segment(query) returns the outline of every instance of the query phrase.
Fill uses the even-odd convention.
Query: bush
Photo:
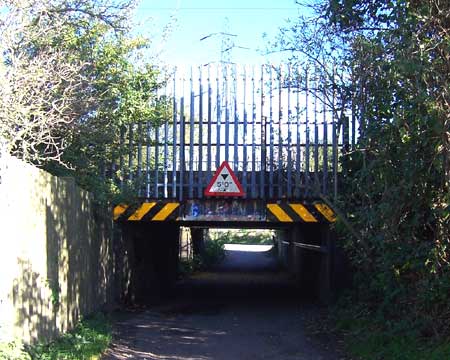
[[[223,240],[205,240],[205,247],[204,252],[200,258],[200,265],[203,269],[207,269],[223,260],[225,256],[225,251],[224,247],[225,243]]]
[[[221,241],[228,244],[240,244],[263,245],[273,245],[273,230],[259,229],[215,229],[209,231],[210,235],[213,239]]]
[[[110,344],[112,337],[112,330],[110,318],[100,313],[92,317],[81,320],[73,331],[67,333],[49,344],[39,344],[28,348],[27,351],[33,360],[90,360],[97,359],[105,350]],[[23,360],[28,358],[19,358]]]
[[[25,352],[23,346],[20,342],[21,341],[16,340],[11,342],[5,343],[0,343],[0,359],[17,360],[31,360],[31,359],[30,355]]]
[[[191,274],[197,271],[204,271],[209,269],[216,264],[223,260],[225,256],[225,251],[224,247],[225,243],[223,240],[216,240],[206,239],[205,243],[205,247],[203,253],[195,255],[190,259],[181,259],[179,265],[179,272],[181,276],[186,276]]]

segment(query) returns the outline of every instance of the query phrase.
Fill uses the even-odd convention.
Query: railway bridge
[[[129,253],[134,254],[135,280],[131,291],[136,298],[145,298],[152,284],[143,280],[150,266],[159,269],[157,273],[165,279],[159,283],[167,285],[174,281],[176,266],[184,240],[179,236],[181,227],[190,229],[193,250],[201,249],[206,228],[268,228],[277,230],[277,246],[280,259],[289,271],[325,301],[331,298],[335,287],[335,239],[332,225],[337,219],[329,200],[337,197],[341,170],[339,158],[354,147],[357,140],[358,126],[351,110],[338,105],[333,83],[314,69],[302,69],[290,65],[280,66],[267,65],[255,66],[222,65],[183,69],[174,69],[165,75],[165,88],[158,91],[157,98],[167,106],[163,118],[158,121],[142,121],[124,128],[119,139],[128,151],[111,164],[107,173],[121,188],[133,184],[138,200],[131,203],[116,204],[113,215],[124,235]]]

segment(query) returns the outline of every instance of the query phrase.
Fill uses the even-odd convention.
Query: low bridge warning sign
[[[205,196],[236,196],[243,197],[245,194],[243,189],[241,185],[236,176],[230,167],[227,161],[224,161],[217,170],[212,179],[206,188],[204,192]]]

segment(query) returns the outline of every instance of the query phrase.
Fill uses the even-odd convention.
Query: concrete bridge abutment
[[[203,228],[194,227],[190,228],[192,239],[192,247],[194,256],[196,255],[201,256],[204,254],[205,248],[205,235],[206,229],[204,228]]]
[[[277,242],[279,259],[284,268],[294,277],[298,285],[300,292],[307,297],[311,297],[318,300],[320,303],[327,304],[334,301],[339,281],[335,275],[336,261],[335,232],[331,224],[306,224],[298,223],[284,229],[277,231]]]
[[[169,223],[147,223],[139,222],[121,224],[116,231],[115,247],[116,259],[116,287],[121,290],[117,295],[119,302],[123,304],[146,304],[156,302],[168,295],[176,282],[179,257],[179,227]]]

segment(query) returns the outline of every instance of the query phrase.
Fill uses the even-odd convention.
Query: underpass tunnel
[[[335,277],[341,273],[335,267],[340,264],[335,260],[336,252],[334,231],[329,224],[298,224],[269,230],[271,233],[270,246],[265,248],[261,245],[259,250],[257,245],[238,245],[225,243],[225,258],[222,263],[212,268],[216,275],[217,282],[221,280],[219,274],[232,271],[241,272],[243,277],[265,270],[268,275],[275,272],[282,273],[288,276],[280,276],[282,282],[288,277],[290,281],[292,294],[324,303],[332,302],[338,289],[336,284],[340,281]],[[192,246],[192,256],[201,256],[205,251],[207,242],[218,241],[210,234],[221,230],[226,233],[230,229],[191,227],[188,232]],[[265,261],[263,256],[259,257],[256,254],[238,257],[236,253],[255,252],[264,252],[265,257],[272,257],[271,261]],[[242,264],[243,258],[253,262],[246,265]],[[238,233],[246,230],[241,228],[234,230]],[[251,232],[256,229],[246,229]],[[266,228],[258,231],[268,231]]]
[[[336,240],[332,226],[325,224],[297,224],[283,227],[264,229],[245,229],[243,225],[235,232],[265,232],[268,239],[265,244],[225,244],[225,257],[221,261],[206,268],[201,268],[191,274],[186,274],[183,268],[186,261],[195,262],[207,255],[208,242],[217,241],[217,233],[231,229],[221,230],[220,225],[180,227],[172,223],[161,223],[129,222],[121,227],[120,241],[116,241],[116,277],[119,288],[122,288],[122,303],[138,304],[148,304],[160,300],[169,295],[173,297],[182,296],[181,292],[198,291],[202,294],[224,296],[232,292],[238,297],[241,290],[241,296],[267,296],[282,295],[299,297],[322,303],[331,303],[340,287],[342,269],[338,269],[340,262],[336,260]]]
[[[208,243],[216,241],[222,237],[217,234],[222,224],[183,227],[170,223],[127,222],[122,228],[121,238],[125,240],[116,244],[124,247],[121,252],[125,255],[120,262],[124,270],[128,266],[129,271],[121,271],[129,290],[127,299],[132,306],[127,308],[131,320],[120,323],[124,340],[117,349],[132,348],[144,354],[144,350],[161,358],[176,358],[241,359],[248,349],[252,355],[244,358],[259,358],[260,354],[276,359],[304,358],[308,359],[333,358],[321,356],[322,352],[310,350],[317,346],[308,336],[307,324],[320,319],[320,308],[318,304],[327,302],[333,278],[324,274],[331,260],[324,251],[327,244],[333,240],[332,228],[323,228],[317,224],[301,224],[263,229],[271,236],[267,244],[232,244],[226,247],[226,257],[212,267],[181,276],[180,271],[182,261],[193,258],[207,251]],[[258,230],[242,226],[238,230],[245,234]]]

